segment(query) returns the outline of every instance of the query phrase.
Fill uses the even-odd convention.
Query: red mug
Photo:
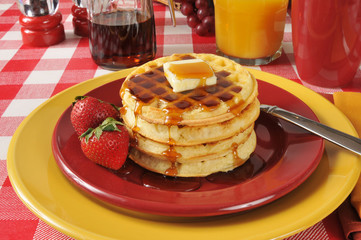
[[[347,84],[352,81],[361,63],[361,0],[293,0],[291,13],[292,23],[292,33],[295,61],[298,73],[300,78],[309,84],[324,87],[339,87]]]

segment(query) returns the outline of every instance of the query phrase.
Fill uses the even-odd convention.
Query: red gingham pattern
[[[35,48],[22,45],[19,20],[20,13],[14,0],[0,0],[0,152],[0,240],[15,239],[27,240],[34,239],[38,240],[47,239],[71,239],[40,220],[31,212],[25,206],[16,195],[9,181],[6,168],[6,156],[11,137],[21,122],[33,109],[53,95],[73,85],[94,77],[105,74],[110,72],[100,68],[92,61],[88,46],[88,40],[77,36],[73,34],[71,7],[73,3],[69,0],[61,1],[59,10],[62,14],[67,40],[57,45],[45,48]],[[186,24],[186,19],[178,12],[176,13],[177,27],[173,28],[169,12],[162,4],[154,3],[158,49],[156,58],[174,53],[201,52],[216,53],[215,37],[198,37]],[[316,88],[308,85],[299,79],[294,63],[290,18],[288,15],[286,24],[283,47],[283,54],[279,59],[268,65],[255,68],[293,80],[322,93],[331,93],[342,89],[334,89]],[[288,238],[290,240],[309,239],[334,240],[343,239],[342,231],[338,222],[337,216],[333,214],[306,230]],[[361,91],[361,71],[359,70],[350,86],[341,90]]]
[[[290,240],[305,239],[311,239],[324,240],[328,240],[329,238],[327,234],[326,230],[322,222],[320,222],[300,233],[295,235],[288,238]]]

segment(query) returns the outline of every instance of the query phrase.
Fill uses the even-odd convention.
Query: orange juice
[[[288,0],[214,0],[215,12],[215,17],[216,39],[217,47],[222,53],[231,57],[246,59],[257,59],[269,57],[273,55],[280,49],[283,37]]]

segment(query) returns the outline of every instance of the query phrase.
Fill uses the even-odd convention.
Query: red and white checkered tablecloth
[[[36,48],[22,45],[19,20],[20,13],[14,0],[0,0],[0,240],[7,239],[71,239],[40,220],[29,210],[25,206],[16,195],[11,185],[7,174],[6,163],[7,153],[10,141],[16,129],[28,114],[40,104],[55,94],[73,85],[94,77],[109,73],[109,71],[101,69],[92,61],[89,50],[88,38],[82,38],[73,34],[71,8],[73,4],[70,0],[61,1],[59,10],[62,14],[66,35],[66,40],[58,45],[44,48]],[[199,52],[216,53],[215,37],[199,37],[187,26],[185,17],[178,12],[176,13],[177,27],[172,26],[171,19],[166,7],[158,3],[154,3],[155,10],[157,41],[157,57],[168,55],[175,53]],[[353,82],[348,87],[341,89],[327,89],[310,86],[300,80],[297,74],[294,62],[293,53],[290,17],[288,15],[286,24],[283,47],[284,53],[279,59],[268,65],[255,68],[293,80],[319,92],[330,93],[344,90],[361,92],[361,70],[359,70]],[[343,235],[337,215],[334,213],[308,229],[287,239],[325,239],[336,240],[343,239]]]

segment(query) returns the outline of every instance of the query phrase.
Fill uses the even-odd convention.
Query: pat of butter
[[[212,85],[216,84],[217,79],[211,67],[204,61],[200,59],[190,59],[188,60],[183,60],[168,62],[163,65],[164,73],[168,81],[172,87],[174,92],[180,92],[193,89],[204,86]]]

